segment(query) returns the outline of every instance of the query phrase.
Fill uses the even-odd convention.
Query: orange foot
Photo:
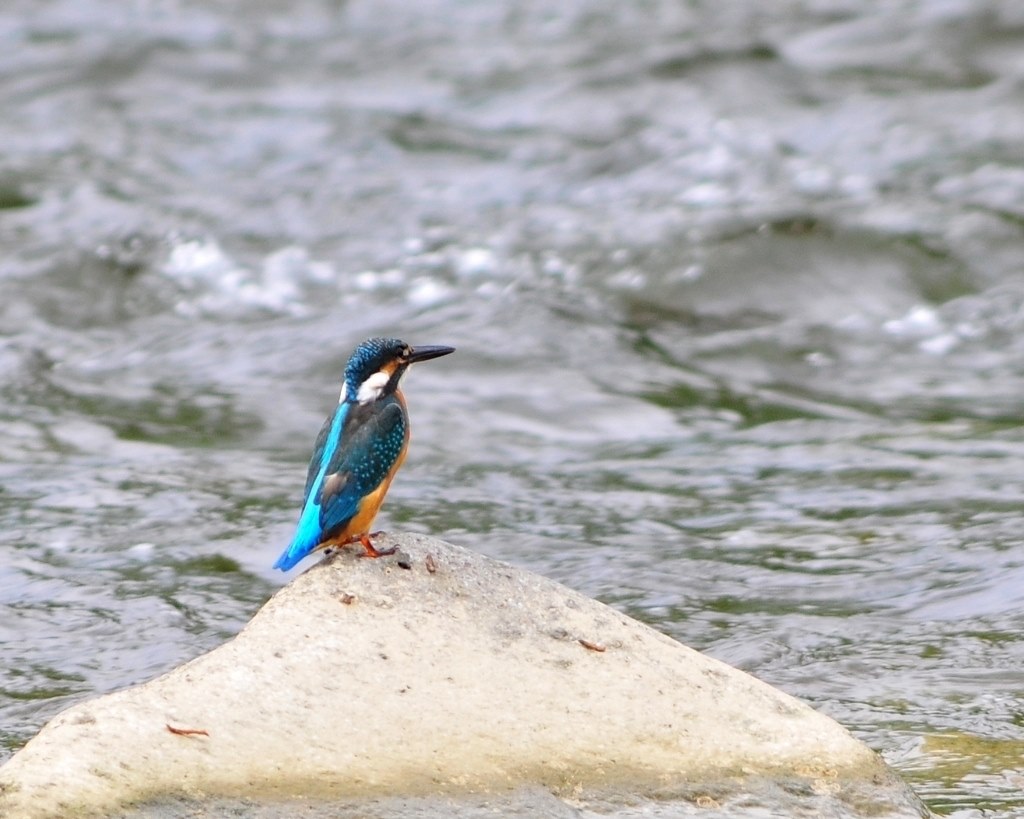
[[[397,547],[393,547],[383,550],[377,550],[373,545],[371,539],[385,533],[382,530],[377,532],[367,533],[352,536],[345,544],[360,542],[364,549],[364,553],[358,556],[369,558],[377,558],[393,554],[397,551]]]

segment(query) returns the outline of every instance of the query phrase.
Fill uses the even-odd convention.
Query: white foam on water
[[[411,284],[407,293],[407,298],[410,304],[420,308],[432,306],[446,301],[453,293],[453,289],[443,282],[433,278],[424,276],[416,278]]]
[[[885,331],[893,335],[917,337],[934,333],[941,327],[936,311],[929,307],[922,305],[915,305],[902,317],[887,321],[883,324]]]
[[[312,259],[306,249],[296,246],[287,246],[272,253],[264,259],[258,270],[252,270],[232,258],[213,239],[191,239],[175,244],[160,271],[180,285],[185,292],[174,307],[183,315],[216,315],[245,313],[255,309],[297,315],[305,314],[304,285],[328,282],[335,278],[335,270],[329,263]]]
[[[476,277],[486,275],[494,275],[497,271],[498,264],[497,259],[493,251],[487,248],[479,247],[463,249],[454,259],[454,268],[457,275],[461,277]]]

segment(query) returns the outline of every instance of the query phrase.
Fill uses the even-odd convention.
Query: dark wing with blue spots
[[[405,442],[407,423],[405,411],[397,399],[393,397],[367,407],[354,407],[345,423],[340,441],[326,470],[320,497],[320,523],[325,539],[343,529],[358,511],[360,501],[380,485],[388,476],[400,458]]]
[[[402,406],[394,396],[364,407],[356,404],[341,404],[319,433],[307,476],[306,495],[293,540],[273,566],[285,570],[290,569],[323,542],[343,530],[359,510],[361,500],[380,485],[395,467],[404,447],[408,420]]]

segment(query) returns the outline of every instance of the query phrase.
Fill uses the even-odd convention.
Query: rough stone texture
[[[706,792],[724,798],[758,781],[780,783],[789,793],[831,794],[870,813],[883,808],[917,816],[917,801],[874,754],[832,720],[748,675],[702,655],[601,604],[553,582],[434,539],[406,534],[391,539],[406,555],[370,561],[345,552],[314,567],[277,593],[234,640],[148,683],[80,704],[58,715],[0,770],[0,816],[37,817],[113,811],[148,799],[234,797],[272,804],[275,799],[339,799],[503,791],[536,784],[579,805],[591,794],[614,792],[691,798]],[[204,732],[175,734],[170,728]]]

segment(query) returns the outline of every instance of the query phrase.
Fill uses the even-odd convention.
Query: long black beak
[[[424,345],[412,349],[407,360],[409,364],[432,359],[447,355],[455,351],[455,348],[449,346],[431,345]]]

